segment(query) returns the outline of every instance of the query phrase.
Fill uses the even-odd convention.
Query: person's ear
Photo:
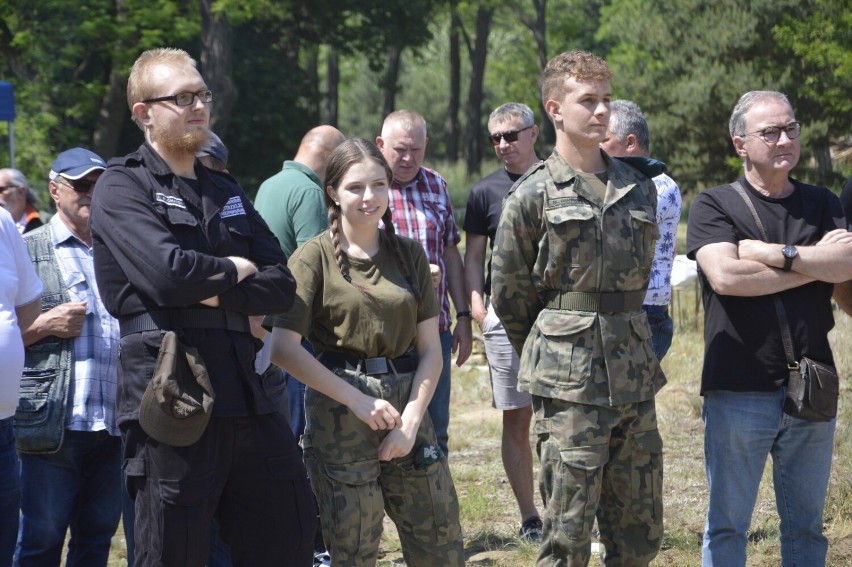
[[[549,117],[554,121],[562,121],[561,112],[561,106],[559,102],[553,99],[549,99],[544,103],[544,108]]]
[[[329,197],[335,204],[335,205],[339,206],[339,203],[338,198],[336,192],[333,187],[329,185],[329,186],[326,187],[326,192]]]
[[[59,184],[51,179],[48,184],[48,188],[50,196],[53,201],[57,203],[59,202]]]
[[[631,133],[628,133],[626,139],[626,145],[625,149],[628,153],[636,151],[638,147],[637,139],[635,135]]]
[[[744,137],[739,136],[735,136],[731,139],[736,153],[742,158],[747,158],[748,153],[744,146],[745,142]]]
[[[149,108],[147,104],[142,102],[137,102],[132,106],[131,111],[134,118],[137,124],[145,126],[150,122],[150,115]]]
[[[384,147],[384,141],[382,137],[381,136],[377,136],[375,141],[377,148],[381,151],[379,152],[383,151]]]

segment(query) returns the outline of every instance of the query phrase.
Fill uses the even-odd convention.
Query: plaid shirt
[[[450,330],[451,325],[450,310],[444,253],[445,247],[457,245],[461,239],[454,217],[446,182],[438,173],[422,166],[415,178],[403,185],[396,180],[392,181],[390,206],[393,212],[393,222],[398,234],[416,240],[424,247],[429,263],[439,265],[442,275],[437,294],[441,308],[439,319],[439,328],[441,332]]]
[[[68,405],[65,427],[77,431],[95,431],[106,430],[113,435],[120,435],[115,420],[116,393],[118,365],[119,330],[118,321],[108,314],[101,300],[94,273],[92,249],[73,235],[58,215],[54,215],[51,222],[55,255],[62,278],[66,285],[71,301],[87,301],[86,315],[80,335],[74,339],[73,365],[69,382]]]

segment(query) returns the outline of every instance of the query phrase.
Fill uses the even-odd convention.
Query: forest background
[[[46,203],[46,173],[58,151],[84,145],[106,158],[134,151],[143,135],[131,121],[125,97],[128,69],[142,50],[163,46],[182,47],[195,57],[214,96],[211,125],[231,150],[230,168],[250,195],[294,153],[303,134],[318,123],[336,124],[347,136],[376,137],[384,115],[396,108],[419,110],[430,126],[427,164],[448,173],[457,209],[464,203],[470,183],[497,166],[486,139],[488,112],[505,101],[522,101],[535,109],[542,132],[539,155],[551,152],[554,131],[541,110],[537,80],[547,59],[562,51],[580,47],[605,57],[614,71],[613,96],[635,100],[646,112],[652,131],[652,155],[665,161],[686,195],[733,178],[741,164],[732,151],[726,125],[738,96],[751,89],[774,89],[788,93],[802,127],[802,158],[796,177],[837,189],[852,172],[852,16],[846,0],[492,0],[73,0],[0,0],[0,79],[14,84],[16,99],[15,144],[17,164]],[[0,167],[9,163],[9,137],[0,125]]]

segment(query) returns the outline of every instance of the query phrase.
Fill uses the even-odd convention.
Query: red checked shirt
[[[441,307],[439,319],[439,328],[441,332],[450,330],[451,323],[444,251],[446,246],[456,246],[460,241],[460,233],[454,219],[452,207],[445,180],[436,171],[422,167],[414,179],[403,185],[396,180],[392,181],[390,206],[393,212],[393,222],[398,234],[416,240],[424,247],[429,263],[439,265],[442,276],[436,293]]]

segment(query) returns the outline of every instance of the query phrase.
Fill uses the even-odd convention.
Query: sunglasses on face
[[[509,143],[517,141],[520,133],[529,129],[533,127],[532,125],[527,127],[517,130],[510,131],[502,133],[490,134],[488,138],[492,145],[496,146],[500,144],[502,139]]]
[[[54,181],[58,184],[63,185],[73,190],[77,193],[83,194],[91,192],[95,184],[95,181],[77,180],[72,183],[62,177],[58,177]]]

